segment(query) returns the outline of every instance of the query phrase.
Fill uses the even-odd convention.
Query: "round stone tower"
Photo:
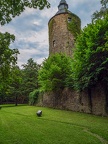
[[[49,55],[57,53],[64,53],[68,55],[68,56],[72,56],[72,49],[74,46],[74,42],[77,35],[78,32],[79,34],[81,27],[81,23],[80,18],[76,15],[72,13],[68,10],[68,5],[65,0],[61,0],[58,6],[58,12],[50,19],[48,24],[49,30]]]

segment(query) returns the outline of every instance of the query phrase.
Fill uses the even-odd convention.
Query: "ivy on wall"
[[[78,33],[79,35],[81,28],[81,21],[79,17],[72,13],[71,13],[67,16],[72,19],[71,20],[71,21],[68,22],[67,20],[67,27],[69,31],[73,34],[76,39],[77,35]]]

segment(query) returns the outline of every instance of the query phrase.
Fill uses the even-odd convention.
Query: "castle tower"
[[[74,47],[74,43],[77,33],[79,33],[81,28],[81,22],[79,17],[72,13],[68,10],[68,5],[65,0],[61,0],[58,6],[58,12],[50,19],[48,24],[49,30],[49,55],[57,53],[64,53],[70,56],[72,56],[72,48]]]

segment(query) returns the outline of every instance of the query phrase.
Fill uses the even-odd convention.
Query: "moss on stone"
[[[49,34],[51,37],[52,28],[53,30],[53,25],[55,21],[56,20],[52,19],[49,21]]]

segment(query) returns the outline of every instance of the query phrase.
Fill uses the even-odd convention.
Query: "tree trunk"
[[[18,104],[18,100],[16,95],[15,100],[15,106],[19,105]]]

